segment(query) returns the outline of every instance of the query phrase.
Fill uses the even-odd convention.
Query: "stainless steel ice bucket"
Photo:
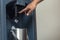
[[[21,40],[26,40],[26,29],[24,28],[18,28],[12,27],[12,34],[16,39]]]

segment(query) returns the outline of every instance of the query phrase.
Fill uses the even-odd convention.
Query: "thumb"
[[[27,14],[25,15],[29,16],[31,14],[32,10],[29,10]]]

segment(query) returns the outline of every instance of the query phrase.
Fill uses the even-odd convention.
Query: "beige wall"
[[[60,40],[60,0],[44,0],[44,1],[40,3],[37,7],[36,11],[36,15],[37,19],[36,17],[37,21],[37,32],[38,40]]]

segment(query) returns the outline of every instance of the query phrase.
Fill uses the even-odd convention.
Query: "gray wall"
[[[37,6],[36,12],[37,24],[37,32],[38,40],[60,40],[60,0],[45,0]]]
[[[0,20],[1,20],[1,0],[0,1]],[[0,21],[0,25],[1,25],[1,21]]]
[[[5,5],[5,0],[0,0],[0,40],[7,40],[7,39],[6,35],[7,37],[6,33],[7,35],[6,30],[6,13],[5,15],[6,11],[5,9],[6,3]]]

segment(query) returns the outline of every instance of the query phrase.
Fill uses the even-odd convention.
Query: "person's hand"
[[[28,17],[36,7],[36,3],[34,2],[32,2],[26,6],[23,10],[19,11],[19,13],[25,13]]]

